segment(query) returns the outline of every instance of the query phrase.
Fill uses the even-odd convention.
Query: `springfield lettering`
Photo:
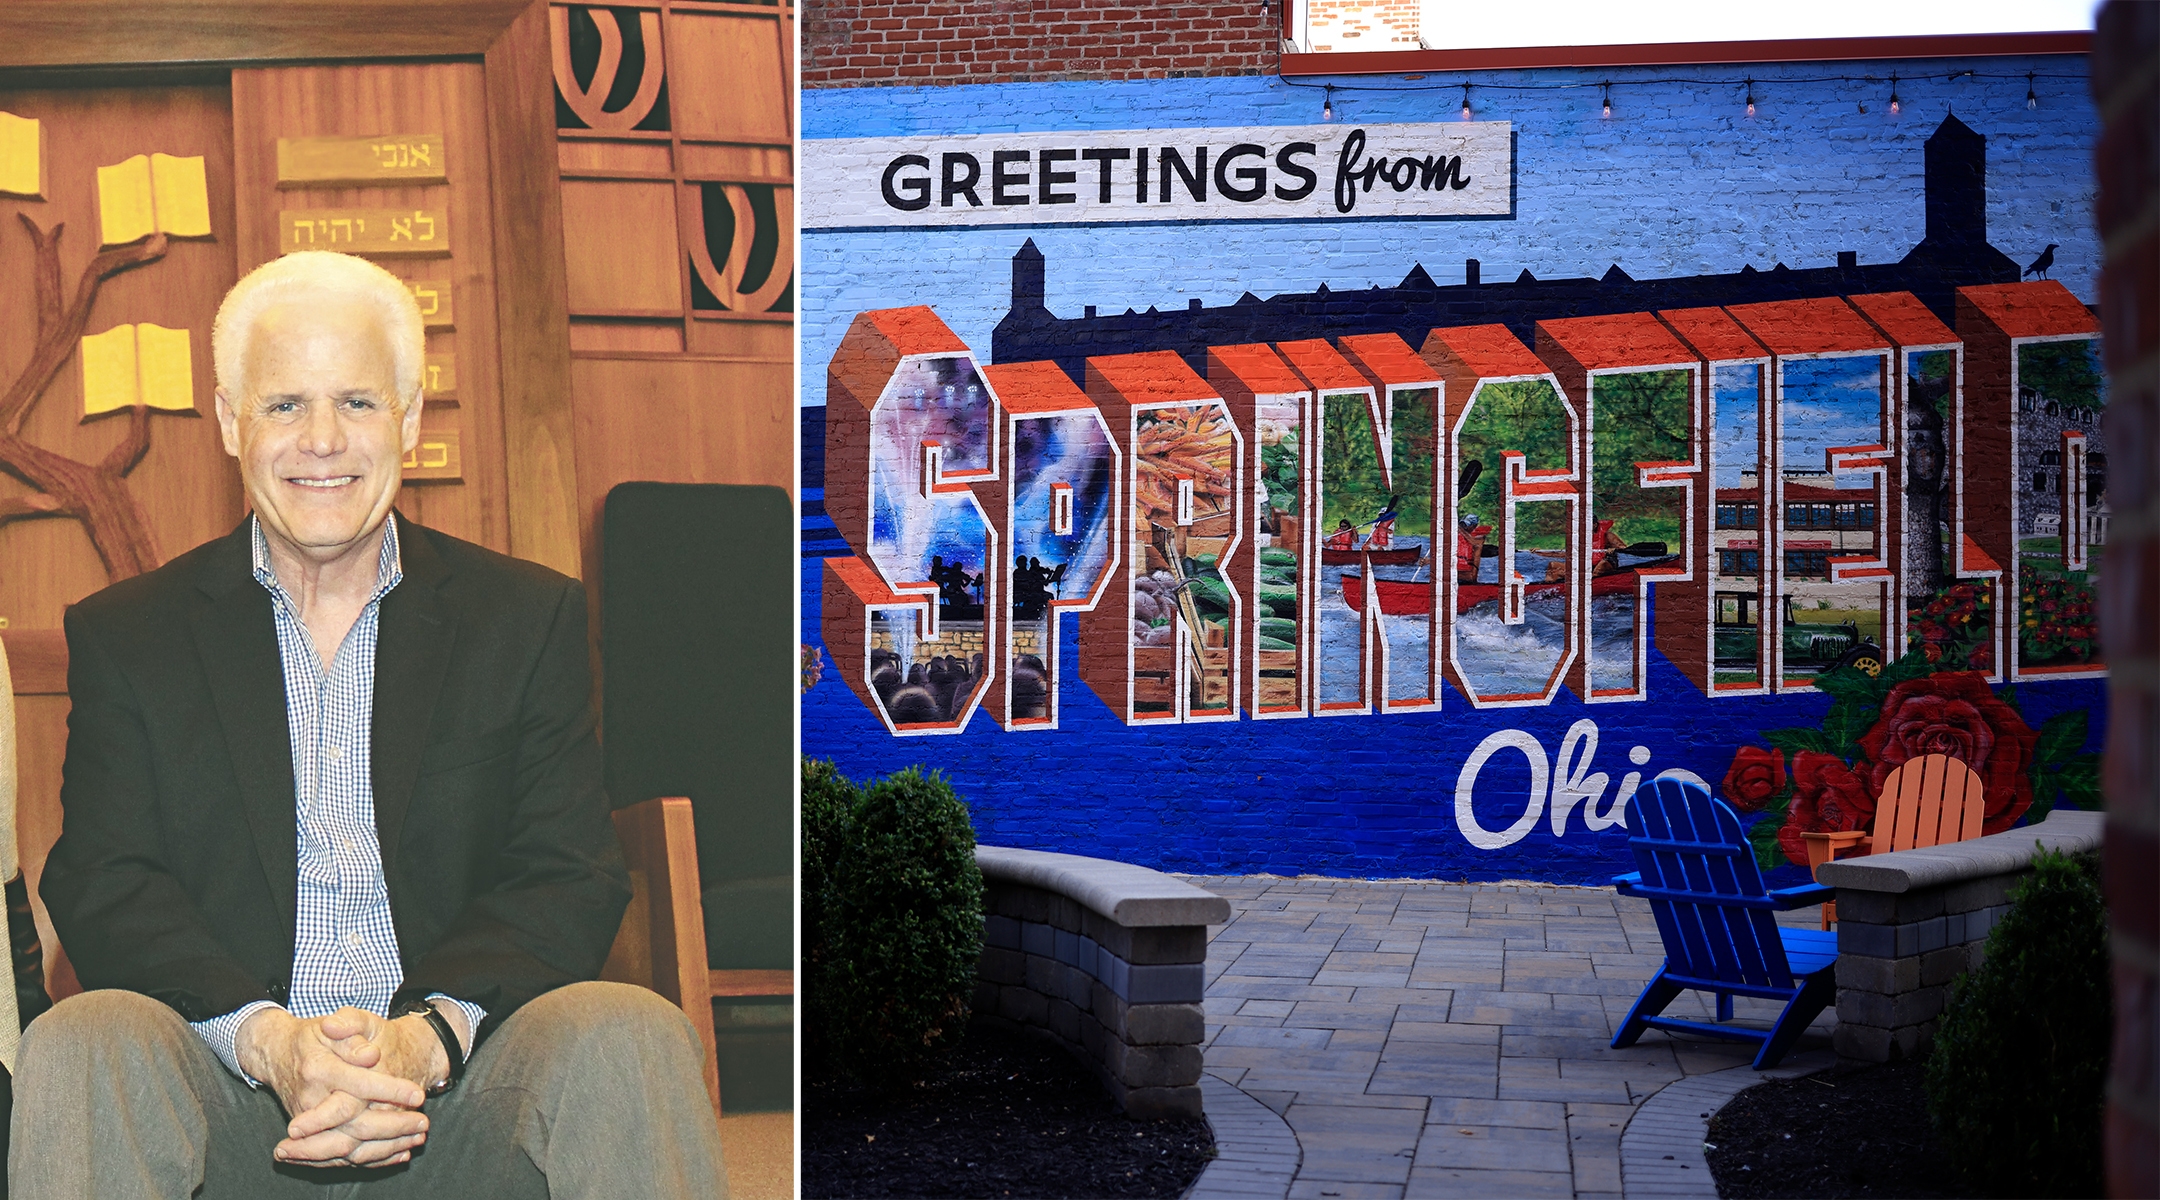
[[[1513,166],[1511,128],[1505,121],[1411,125],[1260,127],[1071,133],[996,134],[807,140],[803,148],[803,214],[806,228],[908,227],[1184,220],[1488,217],[1509,215]]]

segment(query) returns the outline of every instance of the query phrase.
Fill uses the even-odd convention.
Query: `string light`
[[[1612,107],[1610,95],[1610,82],[1602,83],[1603,97],[1601,119],[1609,120],[1612,115]]]
[[[1322,112],[1322,122],[1331,122],[1334,118],[1334,111],[1332,105],[1332,93],[1334,89],[1334,85],[1327,85]]]
[[[1473,86],[1525,93],[1552,92],[1594,88],[1601,90],[1601,113],[1609,105],[1611,80],[1544,83],[1522,83],[1499,81],[1444,83],[1371,84],[1307,82],[1291,76],[1280,79],[1284,86],[1322,90],[1329,95],[1323,106],[1323,119],[1331,119],[1333,91],[1402,94],[1461,88],[1461,114],[1464,121],[1477,119],[1469,93]],[[1743,101],[1747,117],[1757,116],[1753,77],[1713,79],[1690,76],[1648,75],[1623,81],[1641,85],[1672,84],[1718,87],[1739,85],[1744,88]],[[1993,74],[1969,69],[1921,77],[1948,82],[1966,79],[2015,80],[2022,75],[2028,82],[2026,100],[2028,109],[2038,108],[2037,81],[2044,73],[2032,72]],[[1785,84],[1844,84],[1876,85],[1886,77],[1869,75],[1782,76],[1776,81]],[[1904,101],[1898,90],[1904,76],[1889,75],[1891,115],[1901,114]],[[2047,73],[2045,78],[2083,84],[2084,76]],[[1858,111],[1867,112],[1871,107],[1863,98]],[[1416,81],[1424,76],[1405,76],[1406,81]]]

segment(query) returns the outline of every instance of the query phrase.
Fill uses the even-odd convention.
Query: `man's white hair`
[[[424,321],[413,296],[402,281],[378,265],[358,257],[331,251],[300,251],[277,258],[248,273],[224,297],[213,324],[211,339],[217,383],[237,405],[244,393],[244,363],[258,315],[277,301],[310,295],[355,296],[377,308],[392,344],[397,395],[391,398],[392,408],[402,413],[418,395],[425,353]]]

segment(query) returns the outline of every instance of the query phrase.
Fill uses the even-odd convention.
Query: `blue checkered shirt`
[[[323,1016],[349,1004],[384,1016],[403,975],[374,818],[371,767],[372,713],[381,600],[403,580],[395,516],[385,519],[376,590],[325,670],[297,606],[275,577],[259,522],[250,517],[254,578],[270,593],[284,676],[297,820],[298,877],[295,949],[288,1010],[303,1020]],[[236,1032],[251,1014],[275,1004],[259,1000],[223,1016],[192,1024],[224,1064],[252,1085],[260,1086],[239,1067],[235,1053]],[[477,1005],[453,1000],[468,1018],[468,1030],[477,1031],[485,1013]]]

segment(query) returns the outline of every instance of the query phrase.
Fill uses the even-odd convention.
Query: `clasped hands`
[[[383,1167],[405,1162],[426,1139],[430,1120],[422,1110],[425,1084],[447,1077],[448,1064],[443,1046],[426,1019],[412,1015],[392,1021],[360,1008],[346,1007],[320,1018],[302,1019],[281,1008],[265,1008],[244,1021],[234,1046],[243,1070],[275,1091],[290,1118],[285,1137],[272,1151],[278,1161],[314,1167],[350,1166]]]

